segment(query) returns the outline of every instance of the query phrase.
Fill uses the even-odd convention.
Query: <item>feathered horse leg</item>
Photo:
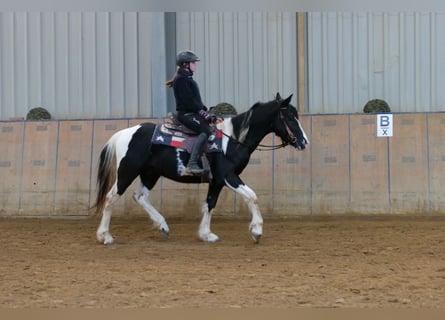
[[[114,243],[114,239],[110,233],[109,230],[112,214],[112,205],[121,197],[117,193],[117,188],[115,184],[107,195],[105,204],[103,208],[101,221],[96,233],[98,241],[106,245]]]
[[[133,198],[148,214],[150,218],[153,222],[154,227],[159,229],[162,236],[167,237],[169,236],[169,228],[164,217],[153,206],[149,200],[150,190],[141,183],[137,190],[133,193]]]
[[[226,185],[231,189],[243,197],[243,199],[246,203],[252,216],[251,222],[249,226],[249,230],[254,241],[257,243],[259,242],[262,236],[263,232],[263,220],[258,204],[258,199],[256,193],[249,187],[243,183],[241,179],[237,176],[233,176],[229,179],[226,179]]]

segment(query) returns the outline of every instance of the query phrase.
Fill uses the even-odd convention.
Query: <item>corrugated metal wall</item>
[[[445,111],[445,90],[441,87],[445,82],[445,33],[445,13],[374,13],[360,13],[310,12],[308,16],[308,61],[309,113],[328,113],[361,112],[366,102],[371,99],[378,98],[386,100],[394,112],[431,111]]]
[[[218,13],[206,12],[197,13],[177,13],[177,50],[190,49],[194,51],[203,59],[199,64],[195,77],[199,84],[205,105],[211,106],[224,101],[233,104],[238,111],[244,111],[257,101],[270,100],[278,91],[283,95],[297,94],[296,13],[288,12],[273,13],[269,12],[252,12],[248,13],[240,12],[222,12]]]
[[[166,112],[165,75],[164,13],[137,12],[0,12],[0,119],[8,119],[12,117],[25,117],[30,108],[43,106],[57,119],[158,116]]]
[[[201,88],[204,101],[209,106],[225,101],[234,105],[238,111],[244,111],[258,100],[268,100],[278,91],[284,95],[295,93],[294,105],[298,96],[297,16],[296,12],[179,12],[175,14],[147,12],[0,12],[0,119],[7,120],[13,117],[24,117],[30,108],[40,106],[47,108],[57,119],[138,117],[161,117],[174,107],[171,90],[167,93],[163,82],[171,76],[175,50],[192,49],[202,58],[195,77]],[[334,113],[361,112],[365,103],[374,98],[386,99],[395,112],[414,111],[443,111],[445,107],[445,91],[440,87],[445,81],[445,37],[441,31],[445,29],[445,13],[309,12],[307,16],[307,69],[305,81],[308,94],[304,111],[311,113]]]

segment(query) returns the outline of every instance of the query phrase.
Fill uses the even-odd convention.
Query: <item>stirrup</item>
[[[186,170],[189,172],[193,174],[200,174],[204,173],[205,170],[201,168],[197,165],[190,165],[192,166],[188,166],[187,165]]]

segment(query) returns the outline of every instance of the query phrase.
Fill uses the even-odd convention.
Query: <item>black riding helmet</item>
[[[177,66],[181,66],[184,63],[188,63],[193,62],[200,61],[199,57],[195,55],[196,54],[191,51],[181,51],[177,54],[176,58],[176,62]]]

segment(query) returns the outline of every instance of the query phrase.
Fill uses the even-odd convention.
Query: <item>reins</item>
[[[268,145],[258,144],[258,145],[255,149],[255,150],[262,151],[269,151],[278,149],[283,148],[289,144],[287,141],[286,143],[282,143],[278,145]],[[242,142],[223,132],[222,130],[218,129],[216,130],[222,133],[222,134],[238,144],[247,147],[249,147],[250,146],[243,142]],[[267,149],[262,149],[265,148]]]
[[[269,151],[278,149],[283,148],[289,144],[289,142],[285,142],[287,143],[282,143],[278,145],[265,145],[259,144],[256,150],[261,151]],[[268,149],[261,149],[263,148],[267,148]],[[258,147],[262,147],[262,148],[258,148]]]
[[[291,142],[282,142],[281,144],[275,145],[258,144],[258,145],[255,149],[255,150],[262,151],[270,151],[280,149],[286,147]],[[250,146],[245,143],[234,138],[226,133],[220,129],[215,129],[220,132],[224,136],[225,136],[236,143],[240,145],[244,146],[248,148]],[[286,129],[289,135],[292,139],[296,139],[295,138],[289,128],[286,121],[280,111],[280,116],[283,120],[286,126]]]
[[[255,149],[255,150],[262,151],[270,151],[278,149],[283,148],[289,144],[289,142],[284,143],[284,142],[278,145],[270,145],[258,144],[258,145]],[[227,134],[223,131],[220,129],[215,129],[220,132],[222,132],[220,133],[236,143],[243,146],[248,147],[250,146],[245,143],[240,141]]]
[[[292,141],[288,142],[282,142],[281,144],[277,145],[270,145],[258,144],[255,150],[262,151],[269,151],[278,149],[286,147],[288,145],[296,139],[292,132],[289,128],[289,126],[280,109],[280,117],[284,123],[288,134]],[[243,142],[238,140],[227,134],[222,130],[216,128],[217,131],[221,132],[221,134],[227,137],[233,141],[238,144],[246,147],[249,148],[249,147],[250,146]]]

